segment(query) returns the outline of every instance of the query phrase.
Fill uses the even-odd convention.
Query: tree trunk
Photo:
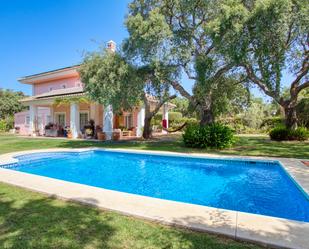
[[[156,105],[154,109],[151,112],[151,105],[147,97],[147,95],[145,92],[143,96],[144,101],[145,111],[144,125],[143,136],[144,139],[148,139],[152,137],[152,132],[151,121],[154,116],[155,116],[166,101],[176,98],[176,96],[175,94],[165,99],[161,99]]]
[[[143,137],[144,139],[148,139],[152,137],[152,132],[151,121],[152,117],[150,117],[146,114],[148,113],[146,113],[144,121]]]
[[[297,118],[296,107],[294,106],[286,105],[288,106],[284,106],[285,120],[285,124],[287,128],[292,129],[296,129],[297,127]]]
[[[214,123],[214,116],[212,110],[209,108],[205,108],[204,110],[204,107],[201,111],[200,118],[200,125],[203,126],[201,125],[206,125]]]
[[[283,107],[285,118],[285,124],[288,129],[293,129],[293,130],[297,129],[297,122],[298,122],[296,109],[297,103],[297,94],[295,91],[295,89],[291,89],[290,92],[291,96],[290,99],[283,101],[279,104]]]
[[[212,101],[213,101],[211,92],[209,92],[204,98],[204,102],[201,106],[200,109],[200,126],[207,125],[214,123],[215,120],[212,105]]]

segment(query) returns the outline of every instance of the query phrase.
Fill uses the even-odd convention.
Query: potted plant
[[[97,131],[97,136],[99,141],[105,141],[106,140],[106,136],[105,132],[99,131],[98,133]]]
[[[121,132],[121,130],[119,129],[115,129],[112,133],[112,140],[116,141],[120,140]]]
[[[67,128],[67,137],[68,139],[72,139],[72,133],[70,129],[71,128]]]
[[[86,128],[85,131],[86,138],[92,138],[93,134],[93,130],[89,128]]]

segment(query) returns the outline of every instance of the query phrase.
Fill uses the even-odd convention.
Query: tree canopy
[[[0,89],[0,119],[4,119],[8,117],[12,116],[16,113],[22,111],[24,108],[20,102],[20,99],[24,97],[25,95],[21,92],[17,92],[10,90]]]
[[[234,22],[238,23],[238,28],[229,30],[223,40],[224,46],[221,47],[221,52],[238,66],[238,69],[245,73],[250,82],[258,87],[266,94],[274,99],[284,109],[286,118],[286,125],[290,128],[296,127],[297,121],[296,111],[297,99],[300,92],[309,86],[308,74],[309,66],[309,6],[308,1],[296,0],[252,0],[250,1],[227,1],[226,6],[219,16],[220,22],[218,30],[214,35],[219,36],[223,30],[226,30],[226,26]],[[285,85],[289,85],[289,95],[284,97],[283,90]],[[284,75],[289,74],[294,78],[289,82],[284,82]]]
[[[224,1],[217,1],[177,0],[173,1],[165,0],[154,0],[150,1],[134,0],[129,7],[129,14],[126,20],[126,25],[129,33],[129,37],[125,43],[124,49],[129,57],[136,59],[137,57],[139,63],[150,63],[153,61],[159,61],[167,68],[173,68],[175,73],[173,78],[168,81],[178,93],[189,100],[191,105],[197,110],[202,124],[214,122],[214,118],[221,105],[225,98],[218,98],[219,94],[230,81],[232,74],[231,70],[233,66],[230,62],[224,55],[219,53],[220,40],[223,34],[218,37],[213,36],[215,26],[216,27],[218,20],[217,16],[221,9]],[[194,81],[193,94],[188,93],[180,82],[182,74],[186,74],[188,78]],[[245,80],[236,73],[233,78],[241,81]]]
[[[100,52],[90,53],[85,57],[84,62],[81,66],[80,71],[81,79],[85,84],[85,91],[87,92],[90,99],[104,105],[112,105],[115,111],[119,111],[122,109],[131,109],[142,97],[144,83],[137,71],[137,69],[128,63],[120,53],[113,53],[107,50],[104,50]]]
[[[148,1],[134,0],[130,5],[126,24],[129,34],[124,47],[128,55],[142,63],[156,60],[168,67],[173,67],[177,73],[176,77],[169,82],[182,96],[187,98],[200,114],[201,124],[213,122],[217,107],[223,106],[218,97],[226,85],[226,79],[230,78],[258,86],[263,92],[274,99],[284,109],[286,118],[286,125],[291,128],[298,122],[295,109],[299,92],[309,86],[308,78],[309,62],[308,40],[309,36],[309,5],[307,1],[297,0],[257,0],[235,1],[221,0],[217,1],[181,0],[154,0]],[[184,72],[189,79],[194,80],[193,94],[188,93],[179,80]],[[290,98],[283,98],[282,92],[283,86],[289,84]],[[293,75],[294,79],[290,82],[282,82],[285,74]]]

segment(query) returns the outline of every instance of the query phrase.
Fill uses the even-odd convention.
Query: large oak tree
[[[238,69],[245,73],[252,84],[256,85],[267,95],[274,99],[281,107],[284,111],[285,117],[285,122],[287,127],[293,129],[297,127],[297,121],[296,108],[300,92],[309,87],[309,78],[308,74],[309,66],[309,2],[301,0],[249,0],[245,1],[227,1],[224,7],[218,16],[219,22],[214,36],[220,36],[221,32],[225,33],[225,39],[221,40],[222,45],[220,50],[234,62]],[[284,94],[284,87],[289,87],[289,95]],[[229,28],[232,24],[234,27],[236,22],[238,26],[237,30]],[[290,75],[290,77],[284,77],[284,75]]]
[[[190,101],[191,106],[195,108],[199,114],[201,125],[212,123],[216,115],[216,111],[225,103],[221,101],[220,95],[228,95],[234,89],[229,87],[230,91],[226,91],[227,84],[231,82],[231,70],[233,67],[233,63],[226,59],[224,55],[219,53],[219,47],[221,44],[218,40],[223,39],[224,33],[220,34],[220,37],[213,37],[213,30],[217,25],[218,20],[217,16],[221,8],[224,1],[176,0],[134,0],[129,6],[129,14],[126,20],[126,24],[130,37],[126,40],[124,48],[127,56],[140,63],[150,63],[154,60],[159,61],[168,68],[174,68],[178,74],[173,78],[168,80],[175,90]],[[180,82],[183,74],[193,81],[194,85],[192,90],[193,94],[186,90]]]

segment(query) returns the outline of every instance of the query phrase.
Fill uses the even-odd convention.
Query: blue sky
[[[18,82],[17,78],[23,76],[55,69],[80,63],[82,58],[83,51],[91,51],[97,49],[98,43],[102,43],[112,39],[118,43],[128,35],[123,23],[127,8],[128,0],[123,0],[112,1],[102,0],[0,0],[0,46],[1,50],[0,61],[0,88],[7,88],[17,90],[21,90],[28,94],[31,94],[31,88]]]
[[[27,94],[31,95],[31,87],[20,83],[16,80],[20,77],[68,66],[74,65],[80,63],[82,59],[83,52],[96,50],[98,46],[112,39],[119,44],[127,35],[124,23],[125,16],[127,13],[127,6],[130,0],[51,0],[0,0],[0,46],[1,50],[0,59],[0,88],[5,88],[23,91]],[[192,86],[192,82],[185,79],[183,81],[185,88],[189,90]],[[258,90],[254,90],[255,95],[260,95]]]

